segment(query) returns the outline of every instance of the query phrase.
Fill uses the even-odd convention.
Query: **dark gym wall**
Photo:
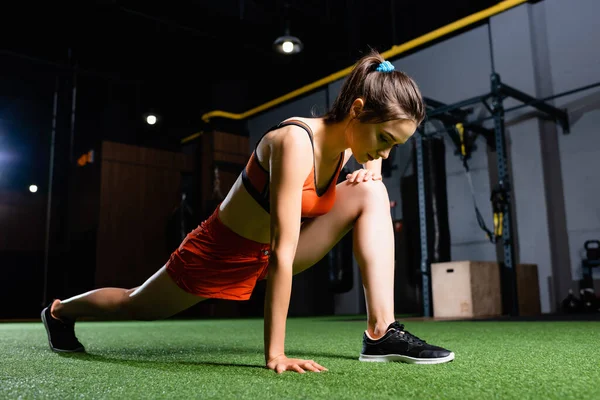
[[[545,121],[528,108],[507,115],[506,120],[516,219],[517,262],[538,264],[540,299],[543,312],[551,312],[575,280],[581,279],[580,255],[584,240],[600,238],[600,211],[597,200],[600,196],[600,183],[595,162],[600,156],[600,139],[598,135],[600,94],[596,89],[555,100],[555,105],[569,108],[571,123],[571,135],[564,135],[553,123]],[[600,36],[595,17],[600,13],[600,3],[593,0],[577,0],[577,6],[560,0],[546,0],[532,4],[525,4],[490,18],[491,44],[487,25],[480,26],[405,57],[392,61],[396,68],[407,72],[416,80],[425,96],[448,104],[489,92],[492,67],[490,56],[493,50],[495,67],[503,82],[531,95],[543,97],[600,81],[600,53],[596,51]],[[452,260],[496,261],[496,247],[488,242],[476,221],[470,189],[461,164],[450,141],[446,138],[447,189]],[[492,222],[489,198],[495,172],[495,161],[483,140],[478,140],[476,150],[469,161],[477,203],[489,227]],[[323,107],[326,93],[322,90],[263,113],[248,121],[252,147],[266,128],[292,115],[309,116],[312,105]],[[413,172],[409,164],[410,150],[409,146],[398,149],[394,162],[396,166],[391,177],[384,180],[392,200],[401,201],[400,178]],[[362,312],[364,305],[360,285],[356,285],[352,291],[336,297],[336,312]],[[341,85],[340,81],[328,85],[329,98],[333,100]],[[482,107],[474,107],[473,117],[486,116]],[[426,123],[427,130],[436,130],[436,123]],[[396,218],[402,218],[400,204],[395,211]],[[505,107],[516,105],[515,101],[505,100]]]

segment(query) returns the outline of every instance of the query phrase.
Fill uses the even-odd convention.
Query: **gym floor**
[[[397,363],[364,363],[357,360],[365,327],[365,316],[349,316],[289,319],[287,333],[287,356],[313,359],[330,370],[323,373],[300,374],[288,372],[278,376],[263,367],[263,323],[261,319],[168,320],[153,322],[79,322],[75,331],[88,352],[76,354],[53,353],[48,346],[42,322],[0,323],[0,398],[244,398],[309,398],[313,399],[420,398],[468,399],[473,398],[534,399],[600,399],[600,320],[598,314],[559,317],[542,317],[537,321],[526,321],[522,318],[511,320],[442,321],[418,318],[399,318],[410,332],[433,344],[446,347],[455,352],[457,358],[452,363],[433,365],[413,365]]]

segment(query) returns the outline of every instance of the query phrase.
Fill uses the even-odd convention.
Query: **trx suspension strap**
[[[459,147],[460,151],[460,156],[465,172],[466,177],[469,185],[476,216],[479,227],[485,232],[487,237],[491,243],[496,243],[498,239],[502,237],[502,223],[503,218],[502,207],[506,199],[505,191],[498,187],[493,190],[490,199],[492,203],[494,227],[494,233],[486,226],[485,221],[477,205],[474,188],[469,166],[467,160],[469,158],[467,154],[464,133],[464,127],[462,123],[457,123],[454,128],[458,134],[460,143]]]

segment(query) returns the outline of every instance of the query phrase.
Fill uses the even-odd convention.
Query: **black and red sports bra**
[[[256,150],[260,141],[267,134],[273,130],[289,125],[293,125],[301,127],[308,133],[313,149],[313,166],[309,174],[304,183],[302,191],[302,218],[312,218],[326,213],[330,211],[335,201],[336,189],[336,183],[343,165],[344,153],[341,153],[339,162],[335,173],[329,181],[327,185],[323,190],[319,190],[316,183],[313,134],[309,126],[304,122],[297,120],[287,120],[269,129],[257,142],[254,150],[245,168],[242,172],[242,181],[249,194],[268,212],[270,212],[270,206],[269,202],[270,194],[270,177],[269,173],[259,162],[256,155]]]

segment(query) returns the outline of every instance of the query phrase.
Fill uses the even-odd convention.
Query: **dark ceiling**
[[[62,69],[58,65],[76,64],[84,76],[92,76],[99,82],[109,82],[127,85],[135,81],[140,82],[136,111],[152,109],[167,115],[172,123],[170,134],[183,137],[197,131],[202,113],[216,109],[233,112],[243,112],[351,65],[369,47],[383,51],[468,15],[496,4],[498,0],[458,0],[450,2],[435,0],[286,0],[193,0],[162,2],[123,0],[105,1],[56,1],[43,3],[23,1],[4,9],[1,18],[4,39],[0,54],[0,60],[20,59],[22,63],[38,64],[51,69]],[[276,55],[271,48],[273,40],[283,33],[286,15],[290,22],[291,33],[304,41],[303,53],[291,56]]]

